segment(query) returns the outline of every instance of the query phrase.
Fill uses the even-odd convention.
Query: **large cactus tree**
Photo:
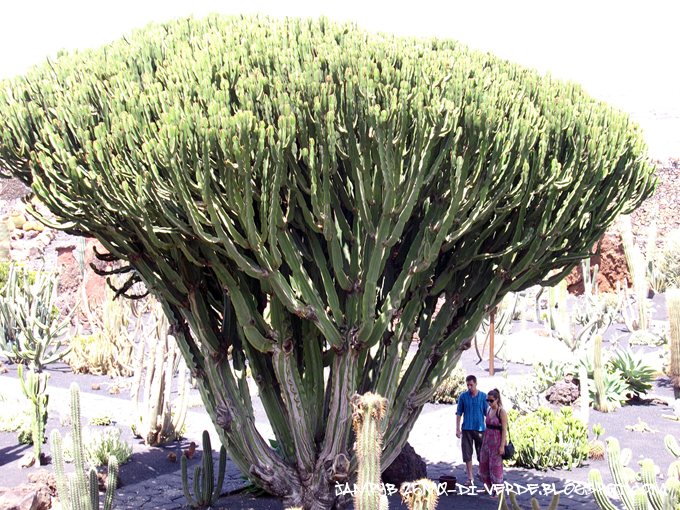
[[[347,502],[335,496],[334,482],[351,480],[358,465],[351,448],[350,395],[370,391],[388,398],[382,465],[388,467],[401,449],[425,401],[454,366],[485,314],[509,292],[558,281],[581,260],[618,214],[631,211],[653,192],[654,178],[639,129],[628,117],[590,98],[578,85],[541,77],[533,71],[447,40],[397,38],[327,21],[214,16],[150,26],[103,48],[62,56],[0,86],[0,165],[26,183],[59,218],[66,232],[96,237],[109,251],[108,259],[122,259],[163,303],[185,357],[196,376],[206,406],[234,462],[259,485],[282,498],[286,506],[325,509]],[[244,368],[248,361],[281,451],[274,451],[256,429]],[[400,381],[400,370],[415,331],[419,337],[419,351]]]

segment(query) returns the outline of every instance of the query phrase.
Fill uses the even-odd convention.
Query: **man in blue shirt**
[[[483,436],[485,429],[485,418],[489,405],[486,400],[487,395],[477,389],[477,381],[475,375],[469,375],[466,379],[466,383],[468,390],[460,395],[457,405],[456,418],[456,436],[461,439],[462,452],[468,475],[468,481],[464,485],[474,485],[474,481],[472,469],[472,462],[473,444],[479,462]],[[461,430],[461,414],[463,417],[463,424]]]

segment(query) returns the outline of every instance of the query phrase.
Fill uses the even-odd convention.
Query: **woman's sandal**
[[[475,483],[473,479],[469,479],[462,485],[470,487],[474,485]]]

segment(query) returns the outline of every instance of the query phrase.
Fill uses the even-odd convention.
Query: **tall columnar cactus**
[[[358,460],[358,474],[357,481],[358,489],[355,496],[355,509],[360,510],[378,510],[387,508],[387,496],[381,488],[381,463],[383,439],[383,421],[387,415],[388,401],[379,395],[368,392],[363,395],[354,394],[351,399],[352,409],[352,422],[356,438],[355,447],[355,453]]]
[[[192,498],[189,490],[187,458],[184,454],[181,458],[181,475],[184,494],[187,501],[192,508],[198,508],[212,505],[220,496],[225,474],[227,453],[224,445],[221,446],[220,452],[217,483],[215,483],[214,476],[214,470],[211,443],[209,433],[204,431],[202,437],[203,452],[202,459],[202,466],[195,466],[194,472],[193,483],[194,497]]]
[[[55,305],[59,275],[55,272],[47,273],[40,271],[35,272],[35,280],[31,284],[28,272],[19,268],[14,263],[10,265],[7,282],[0,292],[0,348],[11,361],[29,363],[39,373],[48,364],[60,359],[68,353],[69,349],[61,349],[62,343],[61,337],[67,332],[72,313],[61,321]]]
[[[521,509],[516,500],[515,492],[510,491],[508,494],[511,504],[512,510],[522,510]],[[559,502],[560,496],[559,494],[555,494],[552,498],[547,510],[556,510]],[[509,506],[508,508],[506,497],[504,492],[501,497],[501,501],[499,503],[500,510],[511,510]],[[531,502],[532,510],[541,510],[540,506],[537,499],[532,497]]]
[[[671,339],[670,343],[671,359],[669,371],[674,388],[675,398],[680,398],[680,289],[669,289],[666,294],[667,311],[670,324],[670,335]]]
[[[663,493],[657,488],[654,462],[650,459],[646,459],[641,462],[641,472],[644,489],[640,489],[634,494],[630,485],[635,479],[635,474],[631,477],[629,473],[632,469],[624,467],[631,455],[627,451],[625,460],[623,459],[624,453],[619,450],[619,442],[611,436],[607,441],[606,449],[608,464],[617,491],[626,510],[636,510],[647,507],[649,502],[654,510],[675,510],[680,502],[680,483],[677,479],[669,478],[665,483]],[[590,470],[589,478],[597,505],[602,510],[617,510],[606,494],[601,475],[597,469]]]
[[[58,430],[53,431],[51,437],[51,444],[58,494],[62,510],[99,510],[99,493],[97,471],[93,466],[87,475],[85,469],[85,454],[83,444],[79,392],[78,385],[74,382],[70,386],[71,396],[71,432],[73,440],[73,457],[75,469],[75,473],[67,477],[64,468],[62,437]],[[103,510],[112,510],[118,474],[118,462],[115,456],[111,455],[108,462],[107,485]]]
[[[579,371],[580,403],[580,420],[586,425],[588,424],[589,420],[590,394],[589,381],[586,365],[580,364]]]
[[[595,400],[594,404],[597,409],[602,412],[610,412],[614,410],[614,406],[609,401],[606,394],[603,370],[602,355],[602,339],[601,335],[596,335],[594,339],[593,372],[593,376],[595,387]]]
[[[335,480],[353,478],[359,462],[351,452],[349,397],[355,393],[376,392],[389,400],[382,461],[388,466],[400,452],[423,405],[454,366],[485,316],[509,293],[558,282],[574,268],[620,213],[629,213],[653,193],[655,180],[639,128],[625,115],[589,97],[580,86],[553,79],[449,40],[400,38],[326,20],[273,20],[259,16],[209,17],[150,26],[106,47],[65,55],[0,86],[0,166],[24,181],[72,234],[95,236],[108,251],[101,257],[128,261],[130,279],[121,292],[140,279],[163,304],[178,344],[231,459],[259,486],[282,498],[285,507],[330,508],[347,496],[335,496]],[[281,452],[273,450],[255,428],[245,368],[251,369]],[[400,383],[399,374],[415,330],[420,336],[420,348]]]
[[[638,310],[638,317],[637,321],[631,321],[633,325],[633,329],[640,330],[647,330],[648,326],[648,312],[647,301],[649,290],[649,284],[647,274],[647,264],[640,250],[634,243],[631,220],[629,215],[622,215],[620,218],[620,229],[622,238],[622,242],[627,263],[630,272],[635,293],[636,302]]]
[[[0,222],[0,262],[8,262],[10,259],[10,252],[11,246],[10,239],[10,235],[8,226],[6,222]]]
[[[32,437],[34,448],[34,454],[35,462],[39,465],[41,461],[42,446],[45,440],[45,432],[48,416],[48,408],[49,397],[46,393],[48,374],[37,374],[34,369],[30,369],[27,374],[26,379],[24,379],[24,369],[23,365],[18,365],[18,374],[23,394],[28,398],[32,405],[33,409],[31,414],[32,430]]]
[[[148,323],[138,344],[137,359],[131,391],[131,396],[135,410],[133,430],[136,435],[144,439],[146,446],[160,446],[178,439],[185,420],[188,406],[189,386],[185,361],[182,359],[174,337],[168,334],[169,324],[161,307],[156,302],[151,311],[152,320]],[[177,375],[178,406],[175,412],[172,411],[171,392],[175,375]],[[149,356],[145,356],[147,342],[150,346]],[[142,378],[145,384],[142,388]]]

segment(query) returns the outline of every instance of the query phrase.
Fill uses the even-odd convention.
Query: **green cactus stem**
[[[55,306],[59,276],[57,272],[46,273],[40,270],[35,273],[35,281],[31,284],[28,272],[12,263],[9,269],[7,282],[0,292],[0,348],[11,361],[29,364],[38,372],[42,372],[46,365],[59,360],[69,352],[68,348],[62,350],[62,337],[67,333],[73,311],[66,317],[61,320]]]
[[[355,498],[355,509],[360,510],[377,510],[386,503],[380,501],[387,498],[381,487],[382,430],[383,422],[387,412],[388,403],[386,399],[379,395],[368,392],[363,395],[354,394],[351,399],[352,409],[352,420],[356,438],[355,451],[359,464],[357,481],[358,489]]]
[[[83,444],[79,392],[79,386],[74,382],[70,386],[71,396],[71,433],[73,441],[73,454],[75,473],[67,477],[64,468],[65,463],[63,457],[63,440],[58,430],[54,430],[51,435],[51,448],[59,498],[62,510],[99,510],[99,493],[97,473],[95,468],[91,467],[88,475],[85,469],[85,453]],[[115,456],[111,455],[108,460],[107,485],[103,510],[112,510],[117,483],[118,471],[118,462]]]
[[[667,311],[670,324],[670,335],[671,339],[670,344],[671,357],[669,373],[674,389],[675,400],[680,398],[680,289],[669,289],[666,294]]]
[[[32,437],[34,448],[34,457],[37,464],[41,464],[42,452],[42,446],[45,441],[45,431],[48,418],[48,409],[49,395],[45,394],[48,376],[47,374],[38,374],[31,368],[24,380],[24,365],[18,365],[18,374],[23,394],[27,397],[32,404],[31,423],[32,421]]]
[[[650,504],[653,510],[675,510],[680,502],[679,495],[680,482],[674,478],[669,478],[665,483],[663,492],[659,490],[656,481],[654,462],[650,459],[644,459],[641,463],[641,473],[644,490],[638,490],[634,494],[630,484],[636,481],[636,476],[630,477],[631,469],[624,467],[633,455],[627,448],[620,452],[618,440],[610,436],[607,440],[607,462],[619,496],[626,510],[638,510],[647,508]],[[589,478],[597,505],[602,510],[614,510],[615,508],[605,493],[600,473],[597,469],[590,470]]]
[[[614,410],[614,406],[608,401],[605,390],[602,359],[602,339],[601,335],[596,335],[594,338],[594,351],[593,362],[594,370],[593,375],[595,386],[595,407],[602,412],[610,412]]]
[[[195,466],[194,471],[193,483],[194,497],[192,497],[189,490],[187,458],[184,454],[181,458],[181,470],[182,484],[185,497],[187,501],[192,508],[199,508],[212,505],[220,497],[225,474],[227,454],[225,447],[222,444],[220,451],[217,484],[215,482],[212,450],[209,432],[204,431],[202,437],[203,452],[202,461],[202,466]]]

